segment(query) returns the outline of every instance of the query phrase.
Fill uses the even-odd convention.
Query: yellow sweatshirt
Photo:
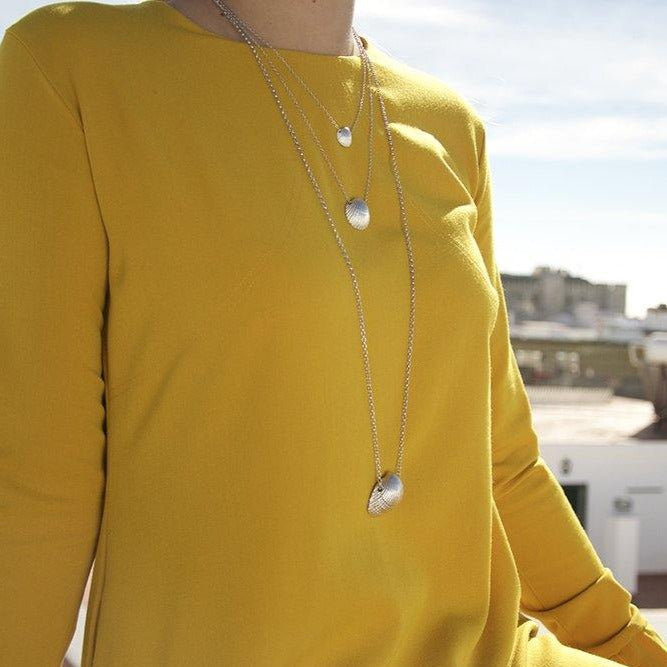
[[[469,103],[442,81],[402,63],[363,34],[384,95],[406,203],[416,269],[416,329],[403,470],[404,498],[388,513],[372,517],[365,508],[375,475],[359,327],[349,271],[268,88],[247,45],[209,31],[161,0],[125,5],[73,1],[43,5],[6,29],[0,52],[0,664],[15,667],[57,667],[69,643],[91,562],[94,566],[84,640],[83,667],[267,666],[522,667],[559,664],[666,666],[667,648],[596,554],[556,479],[541,459],[526,394],[510,344],[506,306],[494,254],[490,177],[482,122]],[[285,91],[274,79],[357,272],[365,311],[382,467],[395,468],[406,353],[409,289],[406,254],[388,148],[376,102],[369,228],[357,231],[344,220],[343,196]],[[353,121],[362,74],[360,57],[279,50],[342,125]],[[347,149],[337,143],[333,124],[294,79],[288,78],[350,195],[363,192],[367,162],[368,102]],[[536,634],[538,625],[520,612],[541,620],[557,635]]]

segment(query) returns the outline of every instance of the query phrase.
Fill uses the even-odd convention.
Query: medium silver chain
[[[302,107],[281,73],[270,58],[265,56],[269,65],[280,80],[305,123],[313,139],[331,172],[333,177],[347,202],[351,198],[328,155],[322,145],[314,129]],[[373,162],[373,151],[374,121],[372,93],[369,92],[369,134],[368,147],[367,170],[363,199],[367,201],[369,196]],[[249,40],[265,54],[265,49],[249,34],[247,26],[232,10],[219,0],[212,0],[218,6],[223,14],[240,34],[245,34]],[[272,46],[265,42],[264,46],[280,57],[285,62],[284,58]],[[362,58],[363,72],[368,71],[368,62]],[[362,44],[359,50],[364,51]]]
[[[306,171],[321,206],[332,230],[351,277],[360,330],[365,376],[369,407],[373,449],[378,489],[382,489],[382,470],[378,442],[376,412],[374,401],[364,313],[358,278],[344,243],[337,229],[319,185],[300,142],[255,44],[245,30],[237,24],[232,24],[249,46],[273,97]],[[415,272],[414,259],[403,193],[396,158],[394,144],[380,87],[373,65],[354,27],[352,27],[353,35],[365,64],[375,85],[389,149],[391,166],[398,196],[402,228],[407,252],[410,280],[410,307],[407,352],[398,452],[395,473],[400,477],[402,466],[407,420],[407,414],[415,326]],[[373,92],[373,86],[369,85],[371,97]]]

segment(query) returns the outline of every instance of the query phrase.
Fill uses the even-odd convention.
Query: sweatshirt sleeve
[[[4,665],[59,666],[72,637],[98,537],[105,481],[105,411],[101,345],[106,293],[107,243],[95,195],[79,116],[53,86],[24,37],[9,27],[0,41],[0,638],[0,662]]]
[[[478,169],[474,196],[477,214],[474,236],[499,297],[498,315],[490,338],[491,380],[493,495],[516,561],[521,587],[521,611],[543,623],[563,644],[633,667],[667,667],[667,646],[631,601],[632,595],[613,576],[613,572],[602,563],[558,481],[541,457],[537,435],[533,428],[529,401],[511,345],[506,301],[494,252],[491,183],[484,127],[479,119],[477,125]]]

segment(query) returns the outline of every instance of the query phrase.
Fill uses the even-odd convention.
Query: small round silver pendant
[[[364,200],[360,198],[352,198],[345,203],[345,214],[348,221],[355,229],[363,230],[368,227],[370,220],[370,212],[368,206]]]
[[[350,128],[346,126],[342,126],[337,131],[337,140],[342,146],[349,147],[352,142],[352,133]]]
[[[382,489],[380,492],[378,481],[374,486],[370,496],[367,509],[371,515],[376,516],[385,512],[399,502],[403,495],[403,484],[398,474],[387,472],[382,477]]]

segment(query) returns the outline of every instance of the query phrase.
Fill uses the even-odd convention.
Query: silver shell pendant
[[[352,198],[345,203],[345,212],[348,222],[356,229],[362,230],[369,226],[370,218],[370,212],[368,206],[364,200],[360,198]]]
[[[342,126],[337,131],[337,139],[340,144],[345,147],[349,147],[352,142],[352,133],[350,128],[346,126]]]
[[[376,516],[381,514],[389,509],[399,502],[403,495],[403,483],[399,476],[394,473],[387,472],[382,477],[382,492],[378,488],[379,484],[377,481],[371,493],[368,504],[368,512],[372,515]]]

